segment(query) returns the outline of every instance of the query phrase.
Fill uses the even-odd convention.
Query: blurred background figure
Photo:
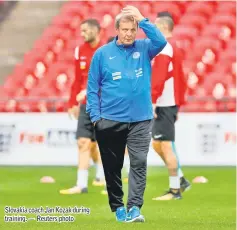
[[[174,27],[174,22],[172,16],[169,12],[159,12],[155,21],[156,26],[157,26],[167,39],[168,43],[161,53],[155,57],[152,70],[152,98],[154,105],[154,116],[155,118],[152,132],[153,142],[152,142],[154,150],[158,153],[168,168],[169,174],[169,189],[163,196],[154,198],[154,200],[164,200],[181,199],[181,189],[184,191],[191,187],[190,183],[185,179],[181,168],[175,146],[175,125],[180,107],[185,103],[185,96],[187,85],[183,72],[183,55],[181,50],[176,45],[175,39],[172,38],[172,34]]]
[[[99,152],[96,141],[95,133],[93,124],[92,124],[88,115],[86,112],[86,96],[87,78],[91,60],[94,53],[102,44],[100,40],[100,25],[98,21],[94,19],[87,19],[82,22],[80,27],[81,31],[81,36],[84,40],[84,44],[76,47],[75,52],[75,79],[72,85],[71,90],[71,95],[69,101],[69,107],[68,112],[71,117],[78,119],[78,123],[76,136],[78,145],[78,151],[79,155],[78,159],[79,163],[78,166],[77,181],[76,186],[64,190],[60,190],[60,194],[69,194],[88,193],[88,171],[90,162],[91,155],[96,165],[96,178],[94,182],[93,180],[93,185],[98,186],[104,186],[104,174]]]

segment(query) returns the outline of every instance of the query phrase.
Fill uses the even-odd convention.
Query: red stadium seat
[[[227,46],[227,50],[231,51],[236,50],[236,38],[233,39],[228,41]]]
[[[224,51],[222,55],[220,55],[220,61],[221,61],[225,62],[224,61],[230,65],[235,62],[236,62],[236,53],[234,52],[232,51],[234,50],[228,49]]]
[[[198,15],[185,15],[184,13],[184,16],[182,16],[179,22],[179,24],[186,25],[190,27],[192,26],[193,27],[199,30],[201,30],[204,26],[205,25],[206,27],[206,18],[204,16]]]
[[[231,63],[229,62],[224,59],[225,60],[220,60],[220,61],[216,63],[213,69],[213,72],[221,73],[225,73],[225,74],[227,73],[231,73]]]
[[[74,30],[79,27],[82,20],[82,18],[81,17],[77,15],[73,16],[69,15],[60,15],[58,16],[57,16],[53,19],[52,26],[58,27],[59,29],[62,28],[67,28],[73,30]]]
[[[73,53],[74,54],[75,49],[78,45],[82,44],[82,41],[79,39],[73,39],[69,41],[68,40],[67,46],[67,50]]]
[[[184,72],[186,75],[190,73],[191,72],[193,72],[196,68],[197,63],[195,61],[189,60],[185,60],[183,63],[183,68]]]
[[[192,45],[192,42],[188,39],[185,37],[186,38],[182,38],[182,35],[181,37],[177,37],[176,40],[177,48],[178,46],[181,50],[182,49],[184,57],[185,57],[186,54],[190,49]]]
[[[226,104],[227,108],[225,112],[236,112],[236,102],[235,101],[231,101],[226,103],[227,105]]]
[[[51,89],[55,89],[55,91],[56,93],[61,95],[64,92],[68,92],[67,88],[68,89],[69,89],[71,84],[72,84],[72,78],[69,78],[71,77],[66,74],[68,73],[60,73],[59,75],[58,73],[56,78],[51,80],[48,84],[50,85],[48,85]]]
[[[214,15],[211,20],[210,22],[211,24],[215,24],[219,26],[225,26],[231,29],[233,33],[233,35],[235,35],[236,25],[235,20],[236,22],[236,17],[232,15],[226,14],[228,15],[219,14],[221,15]]]
[[[203,112],[217,112],[218,110],[218,109],[216,101],[211,100],[207,100],[207,101],[203,103]]]
[[[145,2],[147,1],[129,1],[131,2],[126,2],[126,5],[132,5],[140,9],[141,13],[144,15],[150,15],[152,13],[155,6],[154,6],[156,3],[149,1]]]
[[[204,105],[205,104],[204,102],[190,101],[191,102],[187,102],[184,106],[182,106],[180,111],[185,112],[206,112]]]
[[[109,14],[113,16],[114,17],[121,12],[121,10],[123,7],[123,2],[113,2],[108,1],[108,2],[104,3],[106,2],[100,2],[102,3],[94,7],[93,11],[95,12],[93,13],[99,13],[103,15],[105,14]]]
[[[60,54],[58,57],[57,61],[62,62],[74,63],[74,54],[73,50],[66,50],[61,53]]]
[[[4,102],[3,112],[16,112],[17,110],[17,101],[13,99],[8,100],[5,104]]]
[[[232,78],[231,75],[227,74],[223,72],[214,72],[206,76],[206,78],[203,84],[204,87],[208,94],[214,97],[219,100],[225,96],[230,96],[228,89],[231,87],[233,88],[234,83]]]
[[[1,86],[0,87],[0,98],[1,110],[4,106],[2,105],[5,104],[4,100],[6,100],[6,102],[11,95],[9,92],[9,89],[5,88],[7,87]]]
[[[178,6],[181,11],[182,15],[185,14],[187,6],[188,7],[190,3],[189,1],[172,1],[172,3],[174,3]]]
[[[69,78],[67,79],[73,79],[74,77],[74,64],[70,64],[65,62],[58,62],[54,64],[53,64],[50,69],[48,73],[46,74],[45,78],[45,82],[52,82],[52,80],[56,80],[59,75],[64,74]],[[56,85],[55,86],[56,88]]]
[[[236,98],[236,34],[236,11],[235,2],[226,1],[222,2],[208,1],[204,2],[182,1],[163,2],[149,1],[110,1],[106,2],[90,1],[69,1],[63,5],[59,14],[54,18],[49,26],[43,31],[42,36],[35,41],[32,50],[28,51],[24,56],[23,62],[17,65],[11,75],[6,78],[3,88],[0,88],[0,97],[10,96],[13,99],[0,104],[0,111],[10,112],[19,111],[17,112],[32,111],[36,112],[59,111],[65,111],[66,105],[62,99],[66,100],[69,94],[70,86],[74,78],[74,51],[76,46],[82,44],[83,40],[80,36],[80,24],[83,20],[91,17],[99,20],[102,28],[101,33],[101,40],[106,44],[108,37],[117,35],[114,26],[114,18],[121,10],[126,5],[134,5],[138,7],[145,16],[149,17],[152,22],[159,11],[169,11],[173,16],[176,24],[173,34],[179,47],[183,50],[185,59],[184,64],[184,73],[188,80],[188,95],[197,98],[203,98],[203,101],[196,101],[188,102],[183,111],[192,111],[196,112],[207,111],[234,111],[236,108],[235,103],[231,100],[226,103],[220,101],[223,97]],[[33,101],[27,102],[23,101],[17,102],[13,97],[39,97]],[[48,99],[54,96],[57,100],[50,101],[40,100],[40,98]],[[139,30],[138,35],[139,39],[145,37],[143,32]],[[205,100],[208,95],[210,101]]]
[[[91,7],[90,7],[86,4],[81,4],[81,2],[77,2],[73,4],[66,4],[62,7],[61,11],[62,15],[77,16],[78,16],[82,19],[88,17],[89,14],[90,16],[91,11]]]
[[[230,2],[226,1],[219,1],[217,7],[217,9],[216,10],[219,15],[221,14],[225,14],[226,15],[230,14],[234,16],[236,16],[236,2],[232,1],[233,2],[229,1]]]
[[[151,15],[152,14],[153,6],[149,3],[151,2],[142,2],[140,6],[138,7],[141,9],[141,13],[144,15]]]
[[[54,40],[59,36],[65,31],[65,28],[52,25],[50,26],[46,29],[44,30],[40,40],[42,40],[42,39],[46,41],[47,41],[48,38],[55,38],[52,40]]]
[[[190,15],[190,14],[195,15],[201,15],[207,18],[208,18],[213,14],[215,6],[210,2],[205,2],[197,1],[199,2],[194,2],[190,3],[188,7],[186,9],[186,13]]]
[[[34,59],[40,58],[40,62],[41,60],[47,67],[51,64],[56,60],[56,53],[53,52],[53,49],[55,41],[52,41],[51,39],[51,44],[47,39],[47,42],[46,42],[43,40],[37,40],[34,44],[34,45],[31,51],[25,54],[25,57],[28,56]],[[24,57],[24,61],[26,61],[25,59]]]
[[[20,77],[15,74],[15,75],[13,74],[11,75],[9,75],[6,79],[3,85],[4,88],[8,90],[14,89],[18,88],[20,84],[23,80],[23,79],[20,75]]]
[[[71,38],[72,34],[71,30],[66,28],[65,29],[58,27],[49,27],[51,28],[50,30],[46,30],[43,34],[42,38],[41,38],[43,42],[47,43],[45,44],[53,45],[58,40],[56,39],[61,39],[65,42]]]
[[[192,26],[179,25],[174,29],[173,33],[173,37],[176,39],[177,43],[177,46],[181,48],[184,52],[184,57],[186,54],[190,49],[190,46],[191,48],[193,42],[198,35],[198,30],[192,27]]]
[[[191,41],[193,41],[198,36],[199,32],[199,31],[191,26],[183,25],[179,25],[175,27],[173,32],[173,36],[178,39],[178,38],[187,39]]]
[[[154,3],[153,4],[152,9],[152,13],[156,14],[157,16],[157,13],[164,11],[166,11],[170,12],[174,19],[175,23],[177,23],[181,15],[181,11],[178,5],[174,2],[156,2]]]
[[[224,41],[229,41],[232,35],[232,31],[227,27],[225,26],[221,26],[221,27],[217,25],[208,25],[210,26],[206,26],[202,32],[202,36],[213,37],[213,39],[215,39],[217,38]]]
[[[202,59],[203,63],[210,64],[214,64],[214,63],[218,58],[220,50],[221,52],[222,50],[222,45],[220,41],[218,40],[213,40],[213,38],[211,38],[199,37],[193,45],[192,49],[196,51],[192,53],[190,53],[188,57],[193,60],[200,61],[201,61]]]
[[[54,17],[52,23],[53,26],[61,28],[61,27],[64,28],[64,27],[66,28],[70,28],[70,25],[72,17],[69,15],[65,15],[63,18],[61,15],[57,15],[59,16]]]

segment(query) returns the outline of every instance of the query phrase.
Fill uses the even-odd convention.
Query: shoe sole
[[[84,192],[78,193],[66,193],[60,192],[61,195],[73,195],[84,194],[88,194]]]
[[[182,197],[179,198],[174,198],[167,200],[169,199],[165,200],[153,199],[151,200],[155,201],[167,201],[178,200],[182,200]]]
[[[143,216],[141,215],[131,220],[127,221],[124,222],[128,223],[137,222],[143,222],[141,223],[145,222],[145,220]]]
[[[101,182],[95,182],[95,180],[92,184],[92,186],[99,187],[105,186],[105,183]]]
[[[62,195],[70,195],[83,194],[87,194],[88,192],[88,190],[87,189],[83,189],[79,192],[70,192],[62,191],[62,190],[58,192]]]
[[[178,197],[173,197],[170,199],[158,199],[152,198],[153,201],[166,201],[177,200],[181,200],[182,198],[182,196]]]

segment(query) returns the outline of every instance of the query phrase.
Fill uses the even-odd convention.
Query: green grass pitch
[[[148,172],[147,184],[142,212],[146,219],[146,223],[116,223],[114,214],[110,212],[106,196],[100,194],[101,187],[92,187],[91,183],[94,176],[94,169],[90,169],[89,194],[77,195],[60,195],[59,190],[74,185],[76,177],[76,167],[0,167],[0,229],[4,230],[13,229],[23,229],[36,230],[40,229],[75,230],[85,229],[102,230],[123,229],[176,230],[232,230],[236,229],[236,192],[235,167],[184,167],[183,170],[190,181],[196,176],[202,175],[209,179],[208,184],[193,184],[191,190],[183,194],[183,199],[176,201],[152,201],[152,197],[160,195],[167,189],[168,183],[167,170],[163,167],[149,167]],[[15,207],[22,206],[29,207],[52,206],[82,206],[90,208],[92,214],[88,215],[74,215],[76,222],[66,223],[40,223],[33,220],[23,223],[4,223],[4,208],[6,205]],[[56,184],[40,184],[39,181],[41,177],[46,175],[53,176],[56,180]],[[125,183],[124,188],[126,201],[128,187]],[[27,217],[35,217],[35,214],[31,214]]]

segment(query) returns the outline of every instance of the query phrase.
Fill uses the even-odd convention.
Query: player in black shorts
[[[80,107],[80,112],[78,120],[78,124],[76,133],[76,137],[78,140],[81,136],[82,137],[88,138],[92,140],[92,142],[96,141],[95,133],[94,128],[89,116],[86,112],[86,106],[85,104],[81,104]]]
[[[156,106],[155,109],[156,119],[155,117],[153,128],[153,136],[154,140],[167,141],[175,142],[175,123],[177,118],[178,110],[178,106],[174,105],[175,106],[170,106],[162,107]]]
[[[182,64],[183,59],[181,50],[176,46],[176,42],[172,37],[172,32],[174,24],[172,16],[167,12],[158,13],[155,23],[164,35],[168,42],[166,46],[154,59],[152,74],[152,98],[154,105],[154,123],[152,133],[154,150],[160,155],[167,167],[169,172],[169,185],[170,189],[163,195],[152,199],[157,200],[164,200],[181,199],[181,192],[190,188],[190,183],[184,178],[175,149],[175,125],[179,108],[185,101],[186,81],[183,73]]]
[[[88,171],[90,163],[90,158],[92,157],[94,162],[96,162],[96,178],[93,182],[93,185],[98,186],[104,186],[104,175],[103,168],[99,152],[95,138],[94,128],[86,111],[86,93],[88,74],[89,69],[91,60],[93,55],[97,49],[103,45],[100,39],[100,26],[98,21],[94,19],[88,19],[83,21],[82,22],[80,28],[81,36],[84,40],[84,43],[79,46],[75,47],[75,78],[71,88],[71,92],[69,102],[69,107],[68,111],[71,116],[78,120],[78,124],[76,136],[77,140],[78,150],[78,163],[77,180],[76,185],[68,189],[59,190],[61,194],[74,194],[87,193],[88,189]]]

